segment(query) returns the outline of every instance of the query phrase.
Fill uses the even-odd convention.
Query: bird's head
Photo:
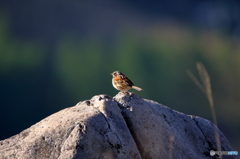
[[[114,71],[114,72],[110,74],[114,77],[115,77],[119,75],[124,75],[119,71]]]

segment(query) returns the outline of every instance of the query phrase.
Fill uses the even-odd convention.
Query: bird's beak
[[[112,75],[113,75],[113,73],[109,74]]]

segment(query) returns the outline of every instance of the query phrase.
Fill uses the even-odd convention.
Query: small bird
[[[143,90],[142,89],[136,86],[123,74],[119,71],[113,71],[115,72],[111,73],[112,77],[113,75],[112,82],[113,87],[122,92],[126,92],[130,89],[135,89],[139,91]]]

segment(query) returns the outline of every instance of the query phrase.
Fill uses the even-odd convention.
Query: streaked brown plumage
[[[114,71],[111,75],[113,76],[112,80],[112,84],[116,89],[122,91],[120,92],[125,92],[129,90],[130,89],[135,89],[139,91],[143,90],[142,89],[134,85],[131,80],[130,80],[123,74],[119,71]]]

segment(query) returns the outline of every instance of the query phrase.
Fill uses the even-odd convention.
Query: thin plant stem
[[[202,63],[198,62],[199,63],[196,63],[197,68],[201,83],[189,70],[187,70],[187,73],[189,76],[193,81],[206,96],[207,100],[208,100],[211,111],[212,116],[213,120],[213,123],[216,125],[214,131],[215,129],[215,137],[217,146],[217,150],[220,151],[221,151],[221,145],[220,138],[217,125],[217,119],[214,107],[214,102],[212,94],[211,84],[209,75],[204,66]],[[219,156],[220,159],[222,159],[222,156]]]
[[[170,136],[169,141],[169,159],[173,159],[174,155],[173,154],[173,148],[174,136]]]

